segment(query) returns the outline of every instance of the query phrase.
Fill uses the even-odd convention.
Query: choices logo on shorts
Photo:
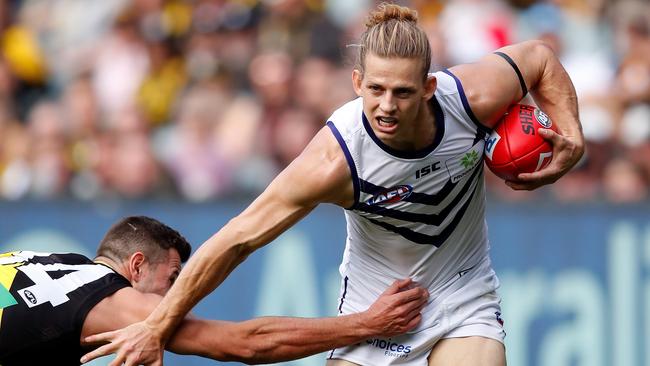
[[[366,341],[367,345],[380,349],[384,351],[384,356],[392,357],[397,358],[407,358],[411,350],[411,345],[408,345],[392,342],[390,338],[386,340],[384,339],[370,339]]]

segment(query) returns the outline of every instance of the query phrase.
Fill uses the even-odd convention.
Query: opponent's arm
[[[249,363],[260,363],[279,362],[302,357],[361,341],[368,338],[378,336],[388,337],[403,333],[415,327],[421,319],[420,311],[427,301],[429,292],[422,288],[409,288],[413,283],[409,280],[396,281],[364,312],[339,317],[314,319],[282,317],[264,317],[238,323],[187,318],[181,324],[166,347],[176,353],[198,355],[222,361],[239,361]],[[160,301],[161,296],[141,293],[126,287],[102,301],[92,309],[86,318],[82,331],[82,339],[93,333],[110,331],[144,319]],[[114,343],[109,343],[84,356],[83,362],[87,362],[103,354],[112,352],[121,345]],[[110,332],[103,336],[87,337],[92,342],[100,342],[109,339]]]
[[[111,341],[128,340],[118,352],[118,358],[127,360],[126,365],[141,364],[161,365],[162,350],[174,329],[194,305],[223,281],[230,272],[252,252],[271,241],[298,221],[320,203],[329,202],[348,207],[353,203],[353,189],[350,172],[345,157],[330,130],[325,126],[314,138],[297,159],[293,161],[245,211],[225,225],[221,230],[205,242],[191,258],[171,289],[151,315],[143,322],[134,324],[115,334]]]
[[[204,342],[200,347],[209,352],[203,356],[226,361],[238,361],[248,363],[275,363],[303,357],[366,340],[373,337],[390,337],[413,329],[420,321],[419,312],[427,300],[427,292],[423,287],[399,292],[409,285],[410,281],[395,282],[367,311],[361,313],[337,317],[315,319],[280,317],[269,317],[259,318],[239,323],[216,322],[213,328],[217,328],[220,335],[215,337],[214,331],[207,330],[204,324],[183,324],[171,340],[170,349],[178,353],[195,354],[193,348],[198,347],[195,343],[198,338]],[[180,346],[188,347],[184,349],[173,348]]]
[[[512,188],[529,190],[554,182],[571,169],[578,161],[584,152],[584,139],[578,115],[577,97],[572,83],[567,73],[551,49],[541,41],[529,41],[501,48],[497,51],[510,57],[520,71],[525,85],[530,91],[535,101],[558,127],[559,134],[547,129],[540,129],[539,133],[553,144],[553,159],[547,167],[537,172],[520,174],[518,182],[507,182]],[[471,107],[478,120],[492,128],[511,104],[517,103],[524,97],[520,81],[513,67],[502,56],[490,54],[474,64],[460,65],[449,69],[461,80]]]

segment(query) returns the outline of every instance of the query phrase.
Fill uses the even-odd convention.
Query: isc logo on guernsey
[[[388,340],[378,339],[370,339],[366,341],[368,345],[384,350],[384,355],[386,356],[398,358],[407,358],[409,353],[411,352],[411,346],[392,342],[390,338]]]

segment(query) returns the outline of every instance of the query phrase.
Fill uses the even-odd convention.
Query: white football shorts
[[[354,345],[335,349],[328,353],[328,359],[341,359],[365,366],[402,365],[427,365],[427,359],[434,345],[441,339],[474,336],[479,336],[494,339],[503,343],[505,334],[501,317],[500,299],[495,290],[498,286],[498,279],[491,268],[490,260],[486,258],[467,272],[462,274],[438,293],[431,293],[429,303],[422,312],[424,318],[419,326],[412,331],[403,335],[389,338],[374,338]],[[344,290],[347,294],[343,298],[341,305],[355,300],[354,280],[346,281]],[[348,313],[342,305],[342,315]]]

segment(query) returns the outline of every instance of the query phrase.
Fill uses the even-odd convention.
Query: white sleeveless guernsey
[[[454,333],[460,329],[473,329],[469,335],[482,335],[502,341],[503,337],[498,302],[495,292],[498,281],[491,267],[488,255],[489,246],[485,218],[485,192],[483,174],[483,157],[484,145],[489,129],[480,124],[470,109],[459,80],[447,70],[433,74],[437,79],[437,89],[430,103],[435,114],[436,135],[432,144],[423,150],[412,152],[397,151],[384,144],[374,133],[363,112],[363,100],[359,98],[346,104],[334,112],[327,123],[342,148],[350,168],[354,187],[355,204],[346,211],[347,231],[346,247],[340,269],[343,280],[338,313],[347,314],[366,310],[395,279],[411,278],[430,291],[430,303],[425,307],[421,324],[409,335],[401,336],[399,341],[377,339],[355,346],[334,350],[329,356],[367,365],[410,364],[426,364],[427,353],[438,339],[453,336],[466,336],[468,332]],[[452,303],[464,311],[445,315]],[[486,330],[476,329],[475,323],[487,323],[494,324]],[[472,321],[473,314],[489,318]],[[477,299],[485,300],[472,308]],[[460,316],[454,321],[449,316]]]

